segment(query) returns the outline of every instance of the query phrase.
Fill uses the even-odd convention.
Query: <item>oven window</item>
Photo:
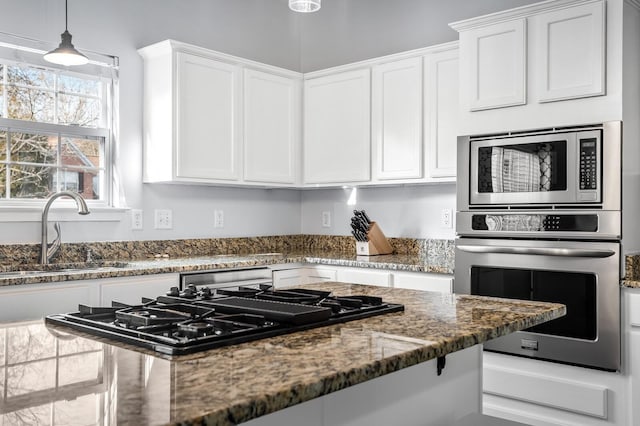
[[[473,266],[471,270],[471,294],[476,295],[560,303],[567,305],[567,313],[564,317],[527,329],[531,332],[590,340],[595,340],[597,335],[596,278],[594,274],[582,273],[501,268],[481,267]]]
[[[482,147],[478,147],[478,193],[538,192],[563,191],[567,190],[567,142],[563,140],[548,142]]]

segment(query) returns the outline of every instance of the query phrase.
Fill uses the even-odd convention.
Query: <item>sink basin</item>
[[[27,276],[55,272],[74,272],[91,271],[115,268],[122,268],[128,266],[128,262],[114,261],[97,261],[99,262],[79,263],[72,263],[34,264],[17,265],[9,267],[0,268],[0,277],[16,277]]]

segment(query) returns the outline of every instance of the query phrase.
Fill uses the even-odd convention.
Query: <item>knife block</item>
[[[394,251],[387,239],[376,222],[372,222],[367,233],[368,242],[356,242],[356,255],[377,255],[390,254]]]

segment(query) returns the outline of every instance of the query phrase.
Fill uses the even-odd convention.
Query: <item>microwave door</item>
[[[483,140],[471,140],[469,144],[470,154],[470,205],[505,205],[520,204],[525,205],[571,203],[576,202],[577,181],[579,160],[575,133],[558,133],[554,134]]]

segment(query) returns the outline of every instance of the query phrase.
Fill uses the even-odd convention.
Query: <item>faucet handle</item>
[[[60,249],[61,243],[61,237],[60,226],[59,222],[55,222],[54,225],[54,229],[56,232],[56,236],[51,244],[48,245],[46,254],[47,256],[47,261],[51,259],[56,252]]]

